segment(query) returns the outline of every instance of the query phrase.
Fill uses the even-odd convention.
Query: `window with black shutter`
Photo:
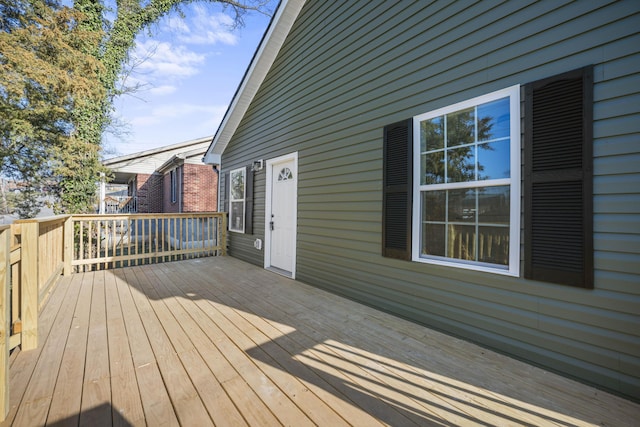
[[[388,257],[407,260],[411,260],[411,233],[412,191],[412,119],[388,125],[384,128],[383,145],[383,213],[382,248],[383,256]]]
[[[253,190],[254,173],[250,166],[233,170],[224,174],[224,191],[222,197],[224,211],[229,213],[229,230],[240,233],[249,234],[253,234]]]
[[[587,67],[531,83],[525,85],[525,152],[524,165],[525,266],[525,278],[588,288],[593,288],[593,214],[592,175],[593,83],[593,67]]]

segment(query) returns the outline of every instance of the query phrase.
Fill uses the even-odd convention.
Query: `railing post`
[[[38,310],[39,306],[38,263],[39,223],[35,221],[33,222],[25,222],[21,224],[21,273],[22,295],[22,350],[28,350],[37,348],[38,344]]]
[[[227,254],[227,213],[223,213],[222,218],[221,242],[221,248],[222,246],[221,255],[224,256]]]
[[[64,245],[63,254],[63,263],[64,261],[63,274],[64,276],[68,276],[72,274],[72,270],[73,250],[74,247],[73,242],[73,220],[70,214],[64,223],[63,236]]]
[[[10,311],[9,307],[11,303],[10,296],[10,285],[11,255],[10,248],[11,228],[0,229],[0,422],[5,420],[9,410],[9,360],[11,328]]]

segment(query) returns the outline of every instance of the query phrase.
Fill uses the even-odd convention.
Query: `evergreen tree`
[[[101,65],[93,56],[83,52],[87,47],[99,45],[102,34],[84,30],[80,25],[85,18],[81,13],[50,1],[36,0],[23,1],[0,0],[0,8],[3,18],[0,24],[0,161],[2,175],[14,179],[22,185],[18,211],[22,218],[34,216],[39,211],[43,187],[59,188],[59,172],[65,163],[64,156],[73,153],[80,142],[74,126],[74,111],[83,105],[99,102],[104,98],[104,89],[99,80]],[[83,167],[77,165],[73,168],[79,171]]]
[[[20,203],[22,216],[37,214],[41,187],[50,188],[56,201],[54,208],[57,213],[81,213],[91,211],[95,203],[96,183],[103,168],[101,161],[102,135],[110,123],[113,99],[122,92],[116,87],[120,75],[126,66],[137,35],[148,29],[171,11],[180,13],[180,5],[197,0],[118,0],[110,10],[103,0],[76,0],[71,8],[63,6],[56,0],[0,0],[0,174],[24,184]],[[220,3],[234,12],[236,25],[242,25],[244,12],[251,10],[263,11],[268,0],[203,0],[212,3]]]

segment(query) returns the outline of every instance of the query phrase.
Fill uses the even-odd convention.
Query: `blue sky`
[[[165,18],[148,34],[139,36],[132,57],[135,65],[132,72],[125,77],[126,86],[141,86],[135,93],[121,96],[114,102],[116,117],[125,124],[123,135],[116,136],[111,134],[105,136],[105,157],[109,158],[173,144],[214,134],[270,20],[268,16],[255,12],[250,12],[244,17],[245,25],[240,28],[232,29],[233,18],[230,11],[224,12],[221,6],[215,4],[195,3],[183,7],[184,19],[175,14]],[[274,0],[268,9],[273,11],[278,3]]]

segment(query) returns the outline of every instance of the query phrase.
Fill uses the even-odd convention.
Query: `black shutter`
[[[593,288],[593,187],[592,179],[593,135],[593,67],[586,67],[581,69],[527,84],[525,88],[525,175],[524,179],[525,257],[525,278],[582,287]]]
[[[223,209],[222,211],[227,213],[228,214],[229,214],[229,210],[230,188],[230,172],[226,172],[223,174],[224,180],[224,188],[222,196],[222,203]]]
[[[245,234],[253,234],[253,201],[254,173],[249,165],[246,169],[246,175],[245,198],[245,217],[244,221],[245,227]]]
[[[382,256],[407,260],[411,260],[411,233],[412,197],[412,147],[413,143],[412,119],[385,126],[383,140],[383,207]]]

